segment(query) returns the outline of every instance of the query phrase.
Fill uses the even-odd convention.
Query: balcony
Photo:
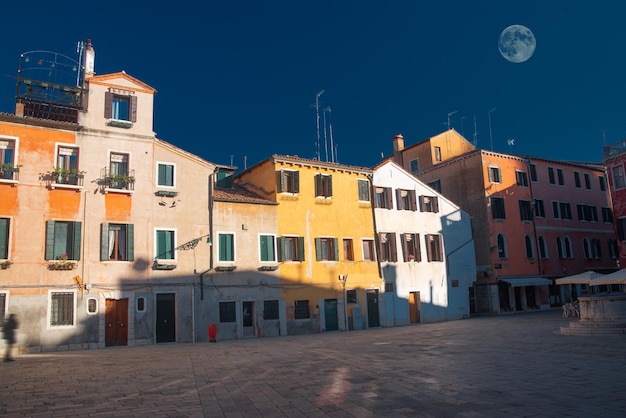
[[[0,181],[5,180],[9,182],[17,182],[19,179],[19,172],[21,166],[10,163],[3,163],[5,164],[0,163]]]
[[[132,193],[134,190],[135,178],[134,174],[134,170],[130,170],[126,173],[119,173],[115,174],[111,173],[109,169],[107,168],[103,169],[103,173],[104,172],[102,177],[103,181],[104,191],[107,192],[121,192]]]
[[[63,169],[55,167],[53,171],[49,173],[50,184],[49,186],[51,189],[64,187],[69,188],[75,188],[79,189],[83,187],[84,183],[84,178],[85,172],[75,169]]]

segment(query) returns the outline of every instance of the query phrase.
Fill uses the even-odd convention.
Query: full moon
[[[511,25],[502,31],[499,38],[498,45],[499,50],[502,56],[507,60],[514,63],[521,63],[526,61],[532,57],[536,47],[536,40],[532,31],[528,28],[522,25]]]

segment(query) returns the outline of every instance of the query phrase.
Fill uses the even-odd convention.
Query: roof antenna
[[[448,130],[452,129],[451,128],[451,122],[450,117],[455,114],[459,112],[457,111],[452,111],[454,112],[449,112],[448,115],[447,126],[448,124]]]
[[[319,97],[326,91],[324,90],[320,90],[316,95],[315,101],[316,115],[317,135],[316,152],[317,160],[320,160],[320,126],[319,105]]]
[[[476,118],[475,114],[473,115],[474,121],[474,129],[473,140],[473,144],[476,149],[477,146],[477,138],[478,134],[477,129]]]

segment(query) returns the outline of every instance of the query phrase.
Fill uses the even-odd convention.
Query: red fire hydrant
[[[209,342],[216,342],[216,325],[214,324],[210,324],[208,328]]]

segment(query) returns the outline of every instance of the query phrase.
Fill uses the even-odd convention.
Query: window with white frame
[[[501,183],[501,177],[500,168],[495,166],[490,166],[488,169],[489,177],[489,181],[492,183]]]
[[[599,239],[595,238],[591,240],[592,254],[593,258],[597,260],[602,258],[602,254],[601,243]]]
[[[411,233],[405,233],[400,235],[402,244],[403,257],[403,261],[408,262],[414,261],[417,262],[421,261],[421,253],[420,249],[419,234]]]
[[[374,246],[374,240],[370,239],[363,239],[362,242],[363,256],[363,260],[366,261],[374,261],[376,260]]]
[[[10,218],[0,218],[0,260],[5,260],[9,258],[9,242],[11,221]]]
[[[601,208],[602,212],[602,218],[604,223],[613,223],[613,213],[611,208],[609,207],[603,207]]]
[[[598,177],[600,190],[604,192],[606,191],[606,179],[604,175],[601,175]]]
[[[549,183],[553,185],[556,184],[554,169],[553,167],[548,167],[547,169],[548,171]]]
[[[305,261],[304,246],[304,237],[294,236],[282,236],[278,239],[279,261]]]
[[[70,260],[80,260],[81,238],[81,222],[61,221],[50,220],[46,222],[46,239],[45,260],[52,260],[63,259]]]
[[[574,171],[573,174],[574,174],[575,186],[577,188],[582,188],[581,180],[580,176],[580,172],[576,171]]]
[[[564,186],[564,174],[563,169],[559,168],[557,168],[557,174],[558,184],[562,186],[563,184]]]
[[[16,180],[15,170],[18,170],[16,149],[17,151],[17,140],[12,138],[0,137],[0,167],[2,168],[0,171],[0,179],[9,180]]]
[[[492,218],[495,219],[506,219],[504,198],[499,197],[495,196],[490,197],[491,202]]]
[[[49,296],[49,325],[53,327],[75,326],[75,315],[76,293],[75,291],[50,291]]]
[[[86,311],[88,315],[93,315],[97,314],[98,310],[98,298],[94,297],[89,297],[86,302]]]
[[[530,177],[531,181],[536,182],[538,181],[537,175],[537,171],[536,164],[530,163],[532,164],[529,164]]]
[[[589,260],[590,259],[592,258],[591,251],[591,246],[590,242],[588,238],[584,238],[583,241],[583,251],[585,259]]]
[[[155,260],[175,260],[175,253],[176,231],[173,229],[156,229],[155,234],[156,237],[155,242]]]
[[[110,160],[107,177],[107,187],[111,189],[132,190],[134,183],[134,177],[132,172],[129,168],[129,153],[110,152]]]
[[[259,254],[261,262],[276,262],[276,236],[268,234],[260,234],[259,237]]]
[[[159,162],[161,163],[157,163],[157,186],[164,187],[175,187],[175,165],[171,163],[163,163]]]
[[[612,166],[611,169],[611,173],[613,182],[613,186],[616,190],[621,189],[626,187],[626,179],[624,173],[624,167],[621,163],[620,165]]]
[[[137,96],[130,94],[133,92],[119,92],[107,91],[105,94],[105,118],[119,121],[136,122],[137,118]]]
[[[536,217],[545,218],[545,212],[544,201],[541,199],[534,199],[534,213]]]
[[[573,255],[571,241],[569,237],[557,237],[557,254],[560,259],[569,259],[573,258]]]
[[[71,145],[57,145],[56,152],[56,164],[53,171],[53,182],[60,184],[71,184],[76,185],[79,183],[78,178],[83,174],[79,169],[79,148]]]
[[[414,175],[418,173],[419,171],[419,163],[417,158],[410,160],[409,165],[410,173]]]
[[[516,170],[516,182],[518,186],[527,187],[528,185],[528,177],[526,172],[524,171]]]
[[[525,236],[525,240],[526,258],[529,259],[534,259],[534,247],[532,238],[528,235]]]
[[[590,174],[586,173],[584,173],[585,189],[590,190],[591,190],[591,181]]]
[[[437,146],[434,147],[435,161],[437,162],[441,162],[442,160],[441,147]]]
[[[118,261],[134,261],[134,224],[101,223],[101,261],[107,261],[111,260]]]
[[[221,233],[221,232],[217,234],[218,238],[218,250],[217,248],[219,262],[235,262],[235,237],[233,233]]]
[[[519,200],[519,203],[520,217],[522,221],[532,221],[533,217],[531,202],[528,200]]]
[[[319,237],[315,239],[316,261],[336,261],[339,259],[338,252],[338,239],[329,237]]]

